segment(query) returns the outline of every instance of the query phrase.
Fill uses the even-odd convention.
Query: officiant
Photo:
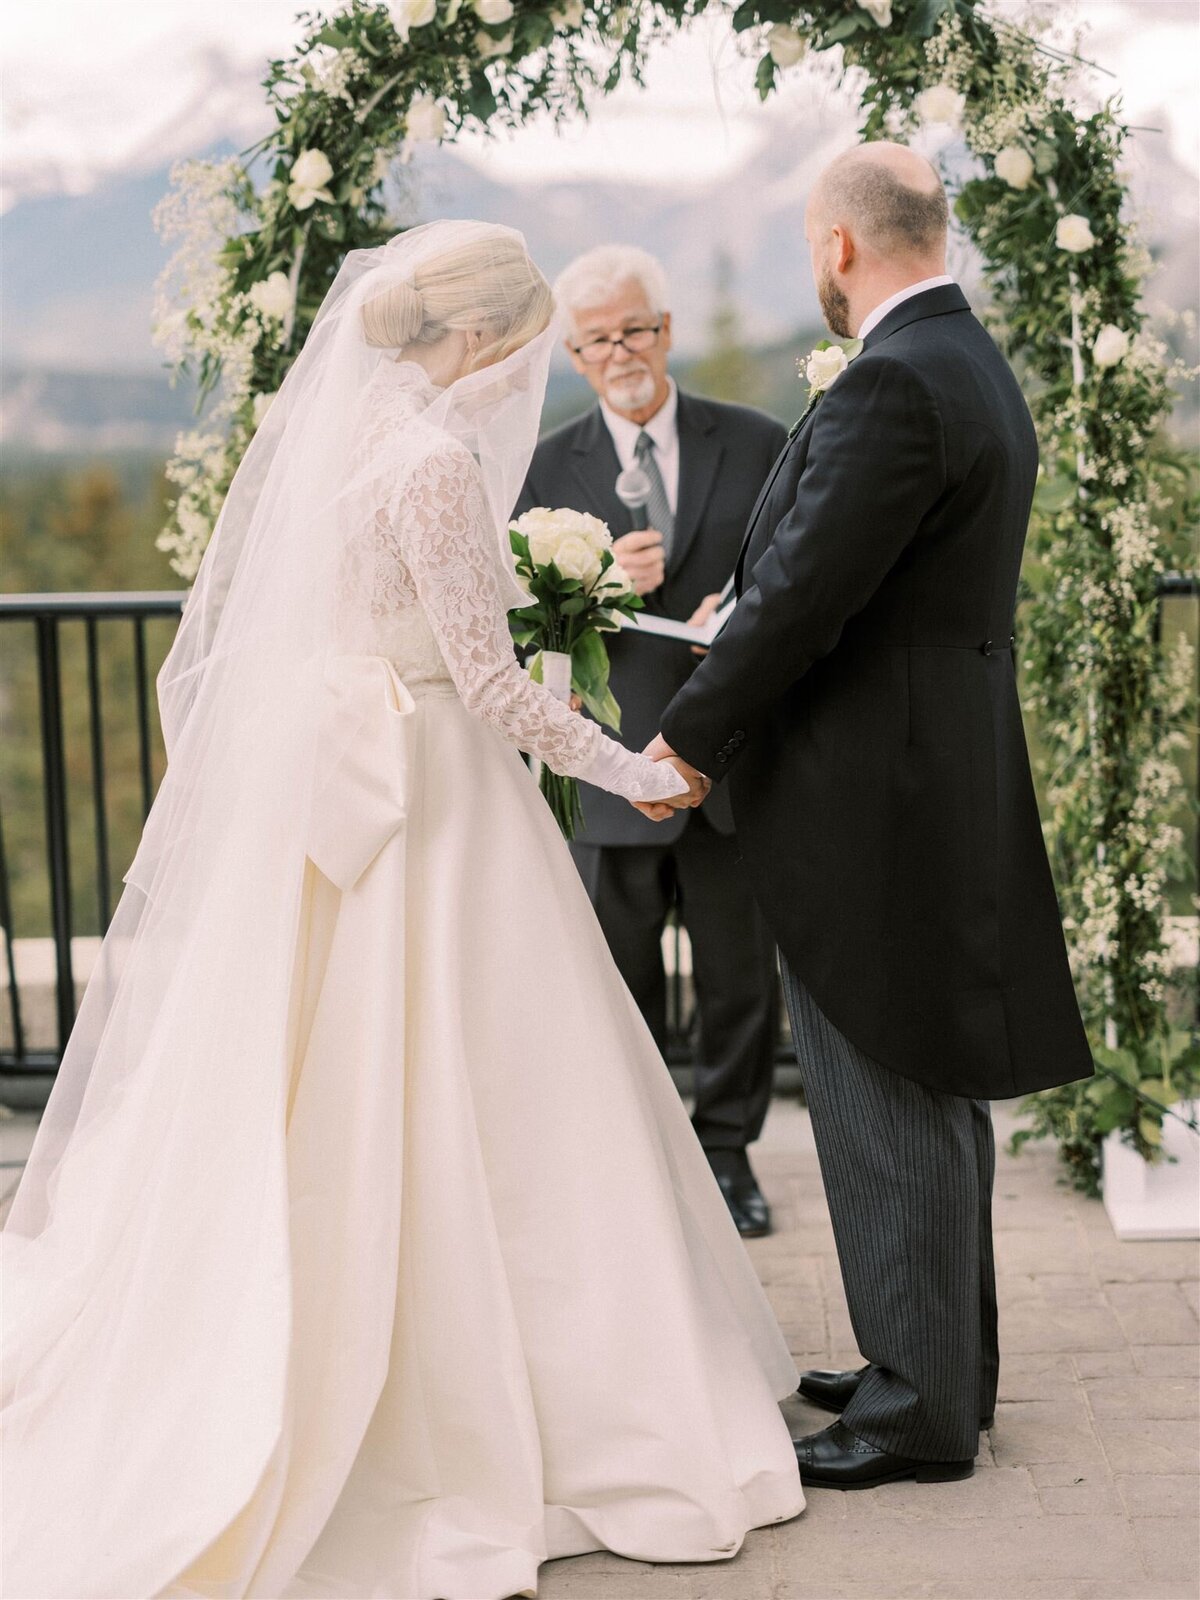
[[[540,441],[517,509],[566,506],[601,517],[614,533],[615,553],[649,610],[684,622],[706,614],[705,599],[722,590],[731,576],[753,504],[786,436],[778,422],[753,409],[687,394],[670,377],[671,317],[665,271],[650,254],[633,246],[611,245],[589,251],[571,263],[554,285],[572,365],[597,395],[595,406]],[[619,798],[582,784],[584,826],[571,848],[610,949],[660,1048],[665,1048],[667,983],[661,936],[673,908],[689,934],[698,1018],[694,1126],[742,1236],[760,1236],[770,1230],[770,1213],[752,1171],[747,1149],[761,1132],[771,1093],[778,1013],[775,947],[742,871],[727,795],[718,788],[699,809],[676,812],[668,822],[652,823]],[[638,751],[658,732],[661,713],[699,661],[689,643],[626,632],[609,638],[612,691],[622,711],[621,741]],[[616,495],[617,476],[634,466],[641,469],[645,503],[629,507]]]

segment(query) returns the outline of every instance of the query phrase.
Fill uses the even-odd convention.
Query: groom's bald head
[[[872,307],[906,286],[944,273],[949,209],[941,179],[928,161],[902,145],[881,141],[860,145],[837,158],[819,177],[807,205],[805,228],[822,309],[830,329],[841,338],[853,334]]]
[[[861,145],[842,154],[822,172],[809,201],[810,217],[824,229],[841,226],[854,238],[860,250],[882,258],[910,257],[943,260],[948,226],[948,204],[940,176],[926,159],[904,146],[879,140]]]

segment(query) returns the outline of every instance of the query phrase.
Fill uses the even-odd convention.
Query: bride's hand
[[[672,755],[663,758],[687,781],[688,789],[684,792],[665,800],[651,801],[631,801],[635,808],[649,819],[656,822],[666,820],[673,811],[684,808],[694,808],[700,805],[711,790],[711,780],[677,756]]]

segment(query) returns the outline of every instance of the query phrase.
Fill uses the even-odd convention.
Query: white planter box
[[[1103,1203],[1117,1237],[1122,1240],[1200,1239],[1200,1136],[1170,1116],[1164,1119],[1163,1149],[1167,1156],[1176,1158],[1149,1165],[1114,1132],[1106,1138],[1103,1148]],[[1179,1102],[1173,1109],[1180,1115],[1196,1119],[1196,1103]]]

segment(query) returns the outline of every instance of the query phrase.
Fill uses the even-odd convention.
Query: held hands
[[[719,607],[722,597],[718,592],[705,597],[696,610],[688,620],[688,626],[699,627],[704,625]],[[695,645],[691,647],[692,654],[702,657],[708,654],[708,646]]]
[[[667,800],[650,802],[631,802],[639,812],[655,822],[665,820],[673,810],[699,807],[711,789],[711,780],[693,768],[673,751],[659,733],[646,748],[644,754],[657,761],[666,760],[684,777],[689,786],[686,792]]]
[[[665,557],[662,534],[653,528],[631,532],[616,539],[612,547],[615,560],[628,575],[637,594],[641,597],[662,585],[665,569]]]

